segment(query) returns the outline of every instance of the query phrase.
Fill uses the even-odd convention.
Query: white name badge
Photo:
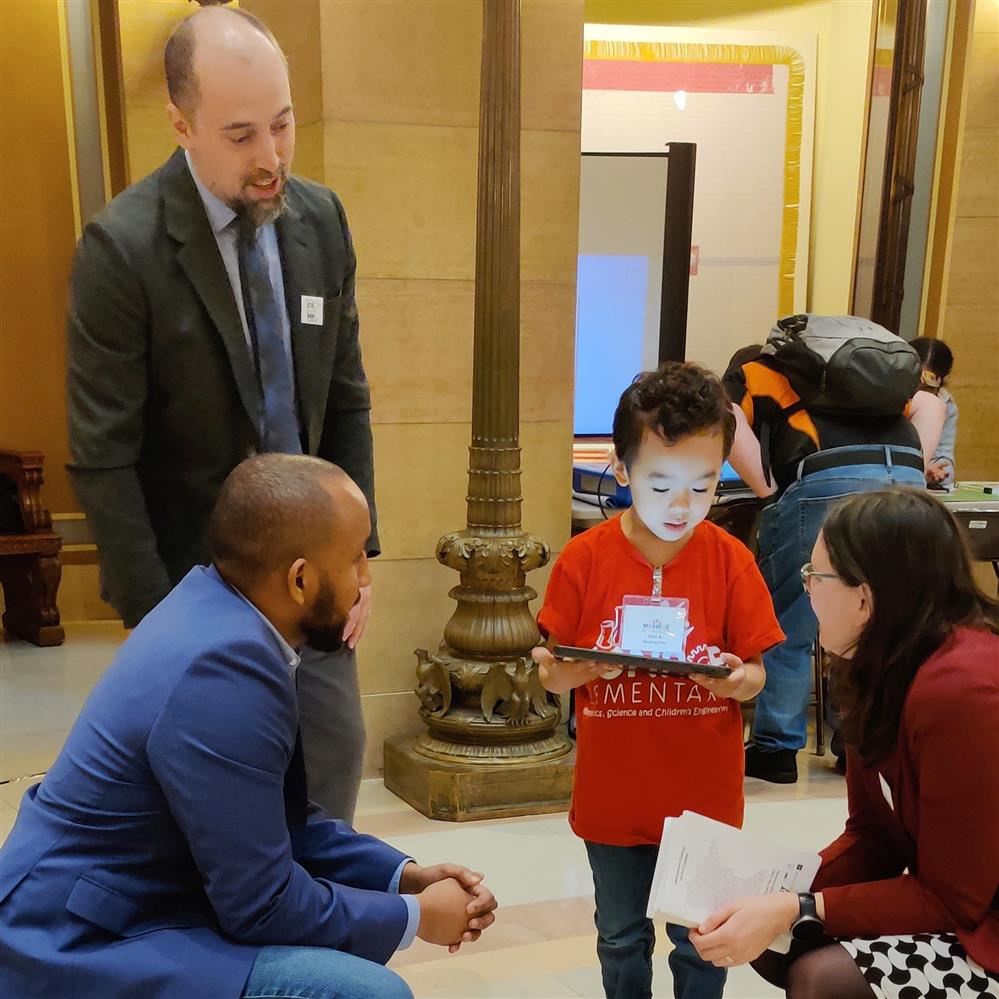
[[[301,323],[305,325],[323,325],[324,303],[323,297],[302,295],[301,298]]]
[[[621,629],[619,645],[622,651],[632,654],[642,654],[671,659],[681,660],[685,658],[686,644],[690,631],[688,624],[688,603],[685,599],[627,596],[623,600]]]

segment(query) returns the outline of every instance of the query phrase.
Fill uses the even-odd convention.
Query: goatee
[[[328,627],[324,626],[312,627],[302,627],[306,645],[317,651],[329,654],[339,652],[343,647],[344,623],[337,626]]]
[[[263,201],[253,201],[240,199],[238,203],[230,206],[240,215],[247,219],[255,229],[274,223],[284,212],[287,204],[286,189],[282,187],[278,194],[273,198]]]
[[[324,578],[320,583],[319,591],[315,604],[300,625],[306,644],[318,651],[328,653],[338,652],[343,647],[343,635],[347,622],[346,618],[338,619],[332,589],[328,580]]]

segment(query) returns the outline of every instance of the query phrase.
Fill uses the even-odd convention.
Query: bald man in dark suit
[[[180,147],[162,167],[115,198],[85,229],[75,259],[70,310],[68,390],[72,480],[99,547],[104,593],[132,628],[197,564],[208,562],[204,528],[226,475],[246,456],[268,451],[317,455],[344,468],[366,495],[373,515],[368,555],[379,553],[374,503],[370,397],[359,346],[354,288],[355,256],[342,203],[329,189],[290,175],[295,142],[295,121],[286,61],[265,25],[237,9],[208,9],[193,15],[173,32],[165,53],[171,127]],[[334,656],[304,649],[298,689],[310,796],[335,816],[351,820],[360,778],[364,737],[354,649],[363,632],[371,601],[367,587],[347,627],[347,648]]]

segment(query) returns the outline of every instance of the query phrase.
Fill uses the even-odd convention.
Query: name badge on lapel
[[[323,326],[324,302],[323,297],[317,296],[301,295],[301,323],[305,325]]]

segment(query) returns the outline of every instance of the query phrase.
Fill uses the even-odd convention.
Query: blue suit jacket
[[[274,634],[258,614],[210,568],[198,567],[140,624],[92,692],[55,763],[40,784],[25,795],[15,826],[0,851],[0,996],[88,999],[238,999],[262,945],[301,945],[333,948],[384,963],[399,945],[409,919],[405,899],[386,891],[405,855],[313,809],[302,824],[288,826],[284,788],[297,732],[297,705],[292,674]],[[289,800],[287,814],[306,814],[305,802]]]

